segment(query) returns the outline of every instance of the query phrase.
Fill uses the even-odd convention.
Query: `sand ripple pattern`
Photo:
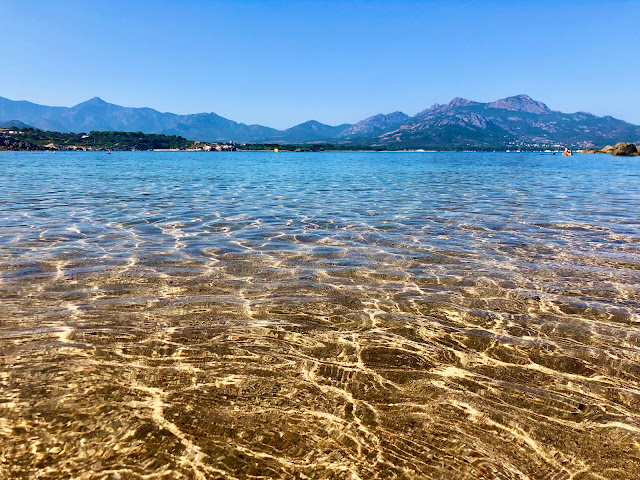
[[[640,479],[640,163],[636,160],[577,156],[567,160],[538,154],[430,154],[116,153],[109,157],[94,153],[0,153],[0,478],[177,479]]]

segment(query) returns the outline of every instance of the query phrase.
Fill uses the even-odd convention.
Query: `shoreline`
[[[640,149],[635,144],[624,142],[606,146],[601,149],[571,145],[564,146],[560,145],[447,145],[438,146],[429,145],[413,148],[405,148],[377,145],[347,145],[327,143],[299,144],[258,143],[210,142],[193,141],[177,136],[169,136],[162,134],[144,134],[140,132],[115,132],[111,131],[74,134],[40,130],[27,127],[19,131],[0,132],[0,151],[116,151],[195,152],[256,151],[281,153],[286,152],[304,153],[317,152],[397,152],[420,153],[455,152],[516,153],[539,153],[560,154],[565,147],[578,153],[609,153],[615,156],[633,156],[640,155]]]
[[[515,154],[522,153],[529,154],[533,153],[544,154],[551,156],[562,156],[562,150],[556,150],[552,151],[544,150],[522,150],[518,151],[508,150],[444,150],[402,149],[377,150],[357,149],[352,150],[336,149],[310,150],[280,150],[276,152],[272,149],[248,149],[236,148],[222,151],[228,152],[249,153],[253,152],[258,153],[270,152],[279,154],[284,153],[370,153],[374,154],[377,153],[508,153]],[[96,153],[119,152],[126,152],[130,153],[137,152],[178,153],[202,153],[221,152],[217,150],[191,149],[150,149],[146,150],[134,149],[101,148],[97,149],[71,148],[65,148],[55,149],[51,148],[41,149],[9,149],[0,147],[0,152],[18,152],[45,153],[66,152],[85,153],[92,152]],[[609,154],[612,156],[638,156],[640,153],[627,155],[617,155],[607,151],[597,150],[576,150],[573,154]]]

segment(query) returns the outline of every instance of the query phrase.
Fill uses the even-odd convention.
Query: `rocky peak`
[[[381,126],[386,126],[390,124],[394,124],[404,122],[410,117],[404,113],[399,111],[396,111],[388,114],[379,114],[368,118],[360,122],[356,125],[365,123],[374,124]]]
[[[532,98],[527,95],[522,94],[497,100],[488,104],[486,108],[504,109],[502,110],[517,111],[538,114],[546,113],[550,111],[548,107],[542,102],[533,100]]]
[[[396,111],[388,114],[378,114],[367,118],[355,124],[343,132],[340,136],[347,136],[371,134],[399,126],[408,120],[410,117],[404,113],[399,111]]]
[[[464,107],[477,104],[479,102],[476,102],[466,99],[460,97],[456,97],[447,104],[443,106],[443,107],[448,109],[456,107]]]
[[[480,105],[480,103],[463,98],[457,97],[452,100],[446,104],[441,104],[435,103],[429,108],[418,113],[415,117],[418,117],[432,113],[441,112],[447,112],[455,109],[464,107]]]
[[[304,128],[308,128],[313,130],[317,130],[323,127],[327,127],[327,125],[321,123],[321,122],[314,120],[310,120],[301,124],[297,125],[297,127]]]
[[[108,103],[103,100],[99,97],[94,97],[90,99],[75,106],[78,107],[99,107],[108,105]]]

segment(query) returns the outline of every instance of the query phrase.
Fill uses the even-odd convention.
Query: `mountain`
[[[29,126],[27,125],[22,122],[18,120],[7,120],[5,121],[0,121],[0,128],[7,128],[16,127],[21,129]]]
[[[452,146],[476,148],[481,147],[500,147],[516,144],[547,146],[556,144],[561,145],[586,146],[611,144],[622,140],[634,142],[640,140],[640,127],[611,117],[600,117],[582,112],[570,114],[550,110],[544,103],[532,99],[526,95],[518,95],[488,103],[483,103],[457,98],[444,105],[436,104],[418,114],[399,127],[369,139],[370,144],[403,148],[437,147]]]
[[[304,143],[323,142],[352,145],[372,145],[395,148],[503,148],[513,145],[545,146],[556,145],[598,147],[623,141],[640,143],[640,127],[608,116],[600,117],[585,112],[565,113],[551,110],[542,102],[534,100],[526,95],[518,95],[486,103],[478,102],[458,97],[446,104],[436,104],[412,117],[400,112],[375,115],[351,125],[347,124],[331,126],[312,120],[284,130],[235,122],[213,113],[182,115],[160,112],[150,108],[130,108],[109,103],[97,97],[72,107],[51,107],[24,101],[14,101],[0,97],[0,122],[22,122],[44,130],[67,132],[88,132],[92,130],[125,131],[179,135],[191,140],[248,143]]]
[[[543,103],[532,99],[526,95],[518,95],[516,96],[510,97],[503,99],[497,100],[488,104],[487,108],[515,111],[538,114],[550,113],[550,109]]]
[[[19,118],[37,128],[65,132],[88,132],[92,130],[107,131],[140,131],[144,133],[160,133],[168,135],[178,135],[191,139],[206,141],[265,142],[277,142],[288,143],[332,140],[351,125],[329,126],[316,121],[309,121],[285,130],[279,130],[259,125],[248,125],[230,120],[213,113],[202,113],[187,115],[160,112],[150,108],[136,108],[124,107],[109,103],[97,97],[69,108],[43,106],[24,101],[14,101],[0,97],[0,120],[6,118]]]
[[[14,101],[0,97],[0,121],[18,119],[22,122],[44,129],[53,130],[61,126],[55,120],[67,109],[64,107],[51,107],[39,105],[28,101]],[[34,120],[38,120],[38,125],[35,125]]]
[[[341,135],[340,134],[351,126],[350,124],[344,124],[336,126],[330,126],[314,120],[311,120],[285,130],[274,136],[274,141],[279,141],[285,143],[303,143],[311,141],[326,141],[333,140]]]
[[[169,135],[179,135],[204,141],[235,141],[244,142],[273,136],[278,130],[258,125],[247,125],[229,120],[213,113],[204,113],[189,115],[179,115],[171,113],[162,113],[150,108],[128,108],[109,103],[97,97],[69,108],[43,106],[24,101],[13,101],[0,97],[0,119],[9,118],[16,118],[37,128],[65,132],[87,132],[92,130],[109,131],[140,131],[144,133],[163,133]]]
[[[345,139],[349,139],[369,137],[380,134],[403,124],[412,117],[401,112],[397,111],[389,114],[379,114],[365,119],[350,126],[341,132],[338,137]]]

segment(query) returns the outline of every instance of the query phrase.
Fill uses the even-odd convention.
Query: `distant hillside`
[[[567,114],[550,110],[543,102],[535,101],[524,94],[488,103],[480,103],[460,98],[456,98],[445,105],[435,105],[421,112],[398,128],[389,131],[369,140],[373,144],[410,148],[450,145],[475,147],[476,146],[500,146],[512,144],[547,145],[601,146],[622,141],[637,142],[640,138],[640,127],[611,117],[599,117],[586,113]]]
[[[374,136],[394,128],[398,127],[408,121],[411,117],[401,112],[397,111],[389,114],[379,114],[358,122],[341,132],[338,136],[344,139],[360,139]]]
[[[0,121],[0,128],[7,128],[16,127],[20,129],[22,129],[28,127],[28,125],[27,125],[22,122],[18,120],[8,120],[4,121]]]
[[[599,117],[583,112],[570,114],[551,110],[544,103],[532,99],[526,95],[518,95],[486,103],[457,98],[444,105],[436,104],[412,117],[400,112],[376,115],[351,125],[329,126],[313,120],[284,130],[235,122],[213,113],[202,113],[187,115],[164,113],[148,108],[129,108],[108,103],[97,97],[69,108],[44,106],[25,101],[14,101],[0,97],[0,121],[5,124],[23,123],[45,130],[65,132],[122,131],[173,135],[206,142],[273,143],[288,144],[325,142],[334,144],[390,147],[394,148],[507,148],[514,145],[537,146],[563,145],[581,147],[598,147],[623,141],[640,143],[640,127],[609,117]]]
[[[97,97],[69,108],[43,106],[24,101],[13,101],[0,97],[0,119],[9,118],[19,118],[38,129],[65,132],[87,132],[92,130],[107,131],[124,131],[176,135],[203,141],[235,142],[239,143],[252,142],[279,142],[290,143],[312,141],[320,141],[334,138],[351,125],[329,126],[313,120],[286,130],[279,130],[259,125],[250,125],[235,122],[213,113],[202,113],[187,115],[164,113],[148,108],[130,108],[108,103]]]
[[[280,132],[272,137],[272,141],[287,143],[301,143],[314,141],[314,142],[330,140],[339,137],[341,133],[352,126],[347,124],[336,126],[331,126],[323,124],[314,120],[312,120],[301,124]]]
[[[178,115],[170,113],[162,113],[149,108],[129,108],[108,103],[97,97],[69,108],[43,106],[24,101],[13,101],[0,97],[0,119],[16,118],[39,129],[64,132],[87,132],[92,130],[107,131],[124,131],[186,136],[190,138],[208,141],[247,141],[271,137],[277,130],[257,125],[246,125],[229,120],[212,113],[205,113],[190,115]]]

